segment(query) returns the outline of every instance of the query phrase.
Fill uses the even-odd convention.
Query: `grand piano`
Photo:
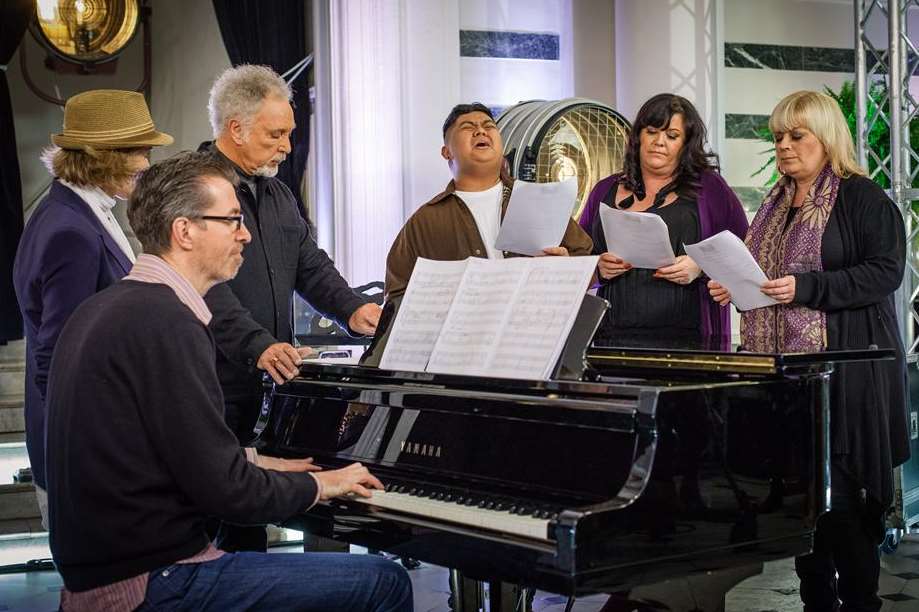
[[[810,549],[815,519],[828,505],[828,384],[835,362],[893,358],[893,351],[872,350],[802,354],[757,354],[723,350],[591,347],[580,371],[563,379],[531,381],[392,371],[363,366],[304,364],[297,379],[266,392],[260,423],[259,452],[290,457],[311,456],[326,469],[361,461],[387,485],[370,499],[352,498],[322,502],[288,525],[312,534],[457,569],[464,578],[499,585],[492,596],[492,610],[523,609],[513,590],[500,603],[501,589],[519,585],[571,596],[603,592],[620,592],[681,577],[708,575],[801,554]],[[453,608],[463,610],[462,600],[465,586],[454,583]]]

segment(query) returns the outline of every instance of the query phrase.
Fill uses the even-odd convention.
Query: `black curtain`
[[[32,0],[6,0],[0,3],[0,67],[0,122],[0,344],[22,338],[23,332],[22,320],[12,282],[12,269],[16,251],[23,230],[23,208],[22,189],[10,93],[5,69],[11,60],[25,33],[35,5]]]
[[[303,0],[212,0],[222,37],[232,65],[247,64],[268,65],[281,75],[306,56],[305,20],[307,3]],[[300,185],[306,166],[309,149],[309,123],[310,117],[309,94],[305,70],[292,85],[294,92],[293,103],[296,128],[291,138],[292,151],[286,163],[280,166],[278,176],[292,191],[296,196],[301,214],[307,216],[300,197]]]

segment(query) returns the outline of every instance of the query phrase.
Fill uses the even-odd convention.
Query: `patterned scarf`
[[[769,279],[777,279],[790,274],[822,270],[822,239],[825,227],[837,198],[840,180],[828,164],[821,172],[808,192],[802,205],[786,229],[786,223],[795,193],[795,181],[789,177],[782,177],[767,195],[751,224],[745,240],[747,246]],[[826,317],[824,312],[791,303],[751,310],[741,313],[741,335],[744,348],[756,352],[814,352],[826,349]]]

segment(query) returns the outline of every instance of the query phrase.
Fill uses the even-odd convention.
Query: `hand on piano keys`
[[[372,497],[372,489],[383,490],[384,486],[377,478],[370,473],[368,469],[359,463],[354,463],[341,469],[317,472],[313,474],[320,485],[320,499],[325,500],[350,494],[354,494],[367,498]]]

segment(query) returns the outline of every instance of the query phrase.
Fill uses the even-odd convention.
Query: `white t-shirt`
[[[77,186],[59,178],[59,182],[70,189],[86,203],[109,234],[132,263],[136,262],[136,257],[123,230],[114,216],[112,210],[116,204],[116,199],[110,196],[97,186]]]
[[[503,183],[499,180],[495,186],[484,191],[469,192],[465,191],[456,191],[455,193],[469,208],[474,218],[480,235],[485,245],[488,258],[493,259],[503,259],[503,252],[494,247],[500,226],[501,218],[501,206],[503,191]]]

